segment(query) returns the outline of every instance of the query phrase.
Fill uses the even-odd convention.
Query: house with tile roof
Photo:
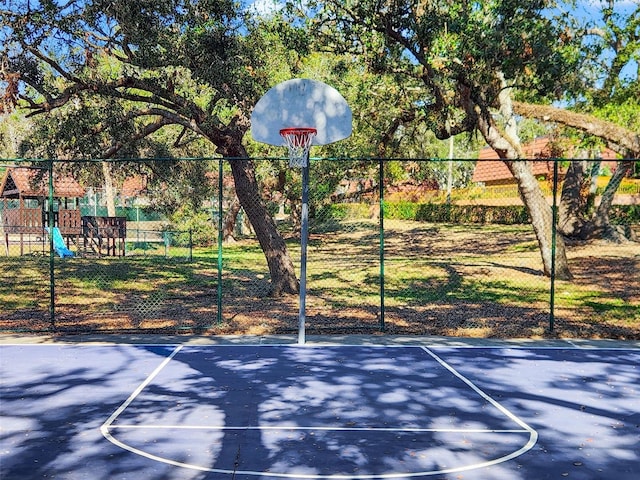
[[[516,183],[515,179],[503,161],[499,159],[497,154],[491,147],[485,147],[480,151],[473,174],[472,181],[477,184],[481,184],[486,186],[509,185]],[[550,179],[553,174],[553,161],[548,159],[553,158],[551,143],[549,137],[538,137],[533,141],[523,146],[524,158],[535,160],[532,162],[533,174],[538,178]],[[604,165],[608,167],[613,171],[617,165],[615,152],[606,148],[601,151],[601,156]]]
[[[137,198],[146,195],[148,183],[147,177],[143,175],[137,175],[135,176],[131,176],[124,179],[122,186],[120,190],[120,195],[125,202],[128,199]]]
[[[0,197],[7,198],[37,199],[49,196],[49,183],[48,172],[36,168],[24,167],[10,167],[6,171],[0,186]],[[54,198],[78,198],[84,196],[85,190],[73,177],[54,174],[53,184],[54,194]]]

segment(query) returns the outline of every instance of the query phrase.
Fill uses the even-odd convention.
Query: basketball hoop
[[[309,151],[312,141],[318,131],[314,128],[309,128],[300,127],[296,128],[284,128],[279,131],[289,151],[289,163],[290,167],[296,167],[301,168],[307,166]]]
[[[283,146],[283,140],[289,151],[289,166],[302,168],[301,177],[302,184],[300,218],[300,272],[298,334],[298,344],[305,344],[307,242],[308,240],[309,150],[311,145],[328,145],[349,137],[352,132],[352,111],[343,96],[332,87],[319,81],[309,79],[295,78],[280,83],[268,90],[255,105],[251,114],[251,135],[255,141],[279,147]]]

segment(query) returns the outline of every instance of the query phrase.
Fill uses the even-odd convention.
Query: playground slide
[[[58,227],[54,227],[52,230],[52,234],[53,242],[54,249],[61,258],[69,257],[70,258],[74,257],[74,253],[65,246],[64,240],[62,236]],[[47,232],[49,232],[49,228],[46,228]]]

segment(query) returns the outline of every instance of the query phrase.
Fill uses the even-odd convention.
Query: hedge
[[[431,204],[427,203],[393,202],[395,203],[385,203],[385,218],[411,220],[439,223],[447,223],[516,224],[525,224],[530,222],[525,206],[496,206],[474,205]]]
[[[504,224],[508,225],[531,223],[525,206],[454,205],[450,204],[420,203],[402,201],[400,202],[385,202],[385,218],[439,223],[457,223]],[[318,216],[324,219],[342,220],[346,219],[369,218],[371,211],[371,204],[350,203],[348,204],[335,204],[324,206]],[[640,205],[615,205],[611,207],[610,215],[612,223],[626,225],[640,223]]]

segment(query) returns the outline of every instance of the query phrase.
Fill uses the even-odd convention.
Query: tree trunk
[[[256,178],[254,164],[248,157],[247,153],[242,143],[242,139],[246,130],[238,126],[224,130],[211,129],[203,123],[198,123],[198,132],[209,139],[217,148],[217,152],[227,158],[233,158],[229,162],[234,180],[235,190],[237,198],[252,226],[267,262],[271,280],[270,295],[277,297],[286,294],[296,294],[299,290],[299,284],[293,263],[288,253],[285,242],[278,230],[274,220],[263,203],[260,193],[260,189]]]
[[[628,235],[611,225],[609,212],[613,201],[614,196],[623,179],[633,166],[634,161],[620,161],[615,171],[603,193],[599,204],[589,224],[590,229],[586,238],[596,235],[609,240],[617,242],[622,242],[628,240],[627,236],[631,237],[631,234]]]
[[[234,231],[237,219],[238,213],[240,212],[241,206],[239,201],[236,196],[230,204],[223,220],[223,230],[222,228],[223,240],[227,241],[230,239],[234,239]]]
[[[115,217],[116,215],[115,200],[114,196],[113,181],[111,173],[111,167],[109,162],[103,161],[102,163],[102,167],[104,182],[105,196],[105,200],[107,208],[107,215],[110,217]]]
[[[552,227],[553,218],[551,209],[544,197],[536,179],[529,161],[519,160],[522,156],[509,90],[503,81],[504,87],[500,95],[500,112],[505,120],[505,131],[498,128],[490,115],[484,115],[478,106],[469,98],[465,108],[470,116],[475,116],[476,126],[488,143],[505,163],[517,181],[520,194],[530,216],[541,254],[544,272],[546,276],[551,276],[553,242]],[[555,263],[555,269],[556,279],[568,280],[572,278],[567,261],[565,244],[560,236],[556,234]]]
[[[563,185],[559,207],[559,211],[558,230],[564,235],[568,237],[575,235],[582,229],[586,221],[584,214],[586,203],[583,197],[586,161],[572,161],[567,171]]]
[[[610,220],[609,213],[613,200],[615,194],[624,178],[633,166],[634,161],[619,161],[616,170],[612,176],[606,187],[594,216],[594,223],[602,227],[610,225]]]
[[[543,262],[545,275],[550,276],[551,272],[553,244],[553,223],[552,211],[542,193],[529,161],[512,161],[504,160],[518,182],[520,194],[527,209],[536,235]],[[556,233],[555,258],[555,277],[562,280],[569,280],[573,278],[569,269],[565,246],[562,237]]]
[[[241,159],[235,159],[230,161],[231,168],[234,179],[237,196],[255,232],[268,264],[271,280],[271,295],[280,296],[285,293],[294,294],[299,291],[299,284],[295,274],[295,269],[287,250],[285,241],[278,231],[276,225],[261,199],[252,161]]]
[[[299,284],[293,263],[288,253],[285,241],[278,230],[274,220],[263,203],[260,193],[260,189],[256,178],[254,164],[248,157],[247,153],[242,143],[242,139],[246,130],[240,127],[230,128],[224,131],[208,128],[202,128],[205,123],[199,123],[198,132],[208,138],[217,148],[217,152],[227,158],[234,158],[229,161],[234,181],[236,195],[253,228],[268,265],[271,280],[270,295],[277,297],[286,294],[297,294],[299,290]]]
[[[567,174],[563,190],[560,211],[559,231],[565,236],[584,240],[601,238],[622,243],[632,236],[630,232],[625,232],[611,225],[609,213],[616,192],[622,180],[633,166],[634,161],[620,161],[614,174],[611,178],[601,197],[600,204],[590,216],[591,205],[589,199],[591,192],[587,191],[589,186],[584,177],[584,165],[578,161],[573,161]]]

